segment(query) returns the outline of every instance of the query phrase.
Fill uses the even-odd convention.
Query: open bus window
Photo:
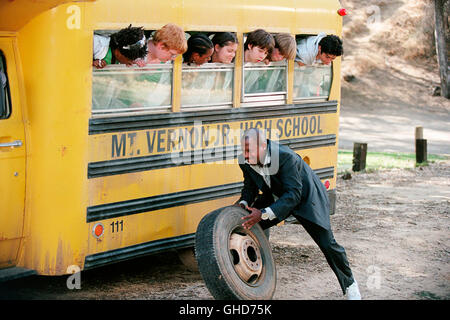
[[[0,119],[6,119],[10,117],[11,113],[11,108],[9,90],[9,86],[6,67],[6,60],[4,56],[2,51],[0,51]]]
[[[185,33],[189,35],[188,44],[188,50],[183,56],[181,94],[181,107],[185,110],[189,110],[206,108],[210,109],[227,108],[232,106],[233,98],[234,63],[211,63],[212,56],[209,55],[214,53],[214,43],[208,39],[213,39],[216,33],[192,31]],[[195,39],[191,44],[191,37],[195,37]],[[212,46],[210,50],[208,46]]]
[[[294,72],[294,82],[293,97],[294,101],[305,100],[312,100],[316,99],[321,100],[325,100],[329,98],[332,81],[332,64],[327,65],[320,63],[315,63],[312,65],[301,66],[295,63]],[[313,35],[297,35],[296,40],[297,44],[302,40],[312,36]]]
[[[110,64],[101,69],[93,67],[92,88],[92,113],[97,115],[129,112],[152,111],[168,111],[171,107],[172,101],[173,63],[170,61],[165,63],[151,64],[146,64],[143,68],[136,65],[129,67],[123,64]],[[99,30],[94,33],[103,36],[108,36],[117,31],[103,30]],[[145,34],[147,38],[151,37],[151,31],[146,30]]]
[[[269,103],[270,104],[282,104],[286,102],[287,90],[287,60],[281,60],[283,61],[271,62],[267,65],[263,62],[255,63],[244,63],[243,78],[243,99],[244,105],[260,105]]]

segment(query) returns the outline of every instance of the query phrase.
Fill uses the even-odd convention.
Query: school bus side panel
[[[171,21],[181,26],[184,30],[203,31],[222,30],[237,31],[238,35],[262,26],[270,32],[317,33],[323,30],[335,33],[337,19],[330,19],[330,15],[337,16],[338,2],[330,8],[330,1],[321,1],[322,5],[328,8],[318,10],[316,4],[306,1],[295,1],[283,0],[270,5],[261,1],[228,1],[221,3],[211,3],[190,0],[181,2],[173,0],[170,4],[171,10],[167,10],[167,6],[143,1],[135,1],[142,10],[118,10],[118,1],[98,1],[87,10],[89,28],[114,30],[125,27],[131,23],[135,26],[143,26],[147,29],[156,29]],[[125,171],[120,174],[91,177],[89,181],[90,198],[88,212],[104,208],[112,213],[102,217],[114,216],[114,210],[119,206],[151,200],[147,197],[155,197],[202,188],[242,181],[242,174],[237,165],[209,164],[199,164],[153,170],[149,169],[132,173]],[[95,222],[102,222],[105,228],[105,234],[99,240],[89,237],[89,252],[94,254],[117,248],[133,246],[146,241],[151,241],[193,232],[197,222],[202,215],[220,206],[233,203],[231,198],[213,202],[206,202],[196,205],[186,204],[171,208],[133,214],[125,214],[117,213],[117,218],[102,219],[92,216],[91,230]],[[144,153],[148,149],[149,139],[155,144],[155,149],[166,145],[168,136],[166,127],[152,130],[129,131],[93,134],[89,136],[89,164],[104,162],[105,167],[117,159],[131,160],[145,156],[153,156],[155,153]],[[335,177],[334,169],[336,149],[335,145],[321,148],[301,150],[299,154],[310,157],[312,169],[332,168],[331,177]],[[337,135],[336,121],[338,117],[335,111],[329,115],[316,115],[307,117],[308,121],[315,120],[315,126],[322,128],[326,134]],[[283,121],[279,124],[289,129],[295,120],[300,125],[300,118]],[[335,91],[330,99],[334,100],[340,94]],[[331,188],[335,187],[335,178],[331,178]],[[218,16],[227,16],[227,19],[217,19]],[[333,155],[327,158],[323,157],[324,153]],[[273,119],[273,126],[279,123]],[[197,210],[200,204],[204,210]]]
[[[82,265],[86,243],[85,210],[87,200],[86,171],[87,145],[87,126],[90,110],[91,62],[92,36],[83,29],[84,17],[84,3],[64,5],[46,12],[36,17],[19,32],[18,37],[27,100],[28,128],[31,137],[28,162],[26,223],[28,236],[23,257],[23,266],[50,275],[65,273],[69,265]]]

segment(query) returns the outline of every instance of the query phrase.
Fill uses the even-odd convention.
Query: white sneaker
[[[356,283],[356,279],[347,289],[346,293],[347,295],[347,299],[350,300],[361,300],[361,296],[357,282]]]

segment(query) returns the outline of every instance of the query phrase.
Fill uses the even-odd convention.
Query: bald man
[[[243,227],[249,229],[256,223],[260,223],[261,227],[265,229],[277,224],[292,215],[298,220],[323,252],[329,265],[337,277],[343,293],[350,300],[360,300],[361,297],[357,283],[352,274],[344,248],[335,241],[331,228],[329,214],[330,210],[329,201],[326,189],[319,178],[300,156],[290,149],[266,138],[264,132],[258,129],[252,128],[245,132],[241,141],[242,155],[238,161],[244,177],[244,184],[238,204],[250,212],[244,219]],[[260,190],[263,195],[258,195]]]

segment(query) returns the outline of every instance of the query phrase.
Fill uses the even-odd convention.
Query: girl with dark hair
[[[214,46],[214,50],[213,54],[211,58],[211,62],[216,63],[232,63],[235,56],[238,44],[237,38],[234,33],[226,32],[222,32],[220,33],[216,33],[212,39],[212,42]]]
[[[130,66],[138,62],[135,60],[145,58],[147,51],[147,42],[145,37],[143,27],[132,27],[131,24],[126,28],[122,29],[118,32],[113,34],[109,37],[106,37],[98,35],[94,35],[93,64],[96,68],[103,68],[108,64],[113,64],[120,63]]]
[[[203,64],[207,62],[211,59],[211,55],[213,54],[213,44],[211,40],[204,34],[199,33],[191,36],[187,41],[188,47],[187,51],[183,54],[183,58],[184,62],[188,64],[194,63],[198,66]]]

